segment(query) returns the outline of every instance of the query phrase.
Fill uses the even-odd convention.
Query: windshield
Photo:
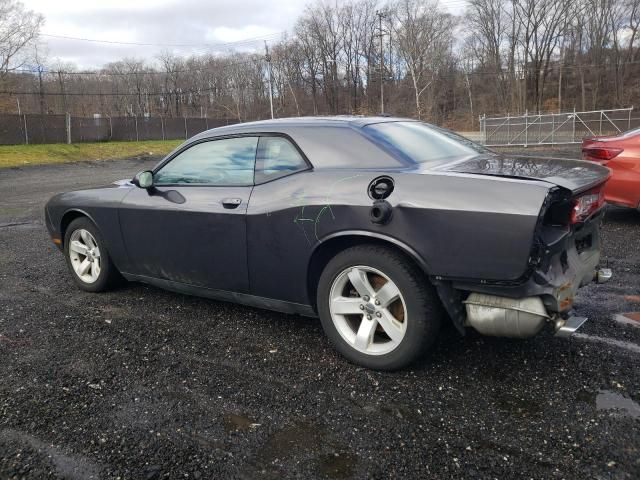
[[[416,121],[402,121],[400,122],[387,122],[368,125],[364,128],[375,140],[398,153],[411,162],[418,163],[436,162],[448,159],[475,156],[482,154],[491,153],[488,149],[474,142],[451,131]]]

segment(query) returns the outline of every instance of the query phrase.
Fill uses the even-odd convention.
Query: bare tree
[[[325,98],[330,113],[338,113],[339,109],[339,65],[343,38],[342,32],[339,27],[339,11],[337,6],[333,7],[327,3],[320,3],[317,8],[308,10],[309,18],[313,34],[315,35],[320,54],[321,62],[321,68]]]
[[[403,59],[409,74],[414,92],[416,115],[419,119],[423,117],[422,95],[433,83],[439,68],[443,63],[444,58],[449,52],[452,40],[450,36],[456,22],[451,15],[439,11],[433,2],[420,0],[401,0],[393,6],[394,28],[398,49]]]
[[[341,35],[343,42],[342,46],[346,81],[350,99],[349,105],[352,113],[357,113],[359,109],[359,97],[365,94],[363,77],[367,77],[366,68],[371,46],[373,42],[376,27],[375,12],[377,4],[377,0],[363,0],[358,2],[352,1],[343,5],[339,12]]]
[[[166,113],[172,114],[171,106],[173,105],[174,109],[173,114],[177,117],[182,115],[181,107],[183,102],[183,90],[181,82],[185,72],[185,59],[165,51],[159,58],[165,74],[164,85],[164,91],[166,95]]]
[[[514,64],[512,44],[510,37],[509,27],[511,20],[510,2],[506,0],[470,0],[465,17],[465,22],[471,33],[466,41],[467,59],[472,51],[482,72],[491,75],[491,84],[495,91],[495,98],[502,109],[509,109],[509,100],[513,98],[508,88],[514,86],[511,69]],[[469,73],[465,70],[465,84],[469,84]],[[508,71],[503,70],[505,63],[509,66]]]
[[[0,0],[0,79],[6,76],[8,72],[15,70],[23,66],[25,57],[24,53],[29,45],[33,44],[37,38],[41,27],[44,22],[42,15],[26,9],[21,2],[14,0]]]
[[[306,9],[296,23],[292,36],[270,43],[275,115],[280,116],[377,112],[381,76],[385,82],[385,101],[394,114],[413,116],[457,128],[473,128],[476,113],[517,113],[526,109],[597,108],[631,105],[640,101],[638,42],[640,27],[640,0],[468,0],[468,7],[460,20],[445,12],[435,0],[317,0]],[[10,38],[10,56],[0,71],[5,81],[0,94],[0,112],[26,112],[123,115],[158,115],[216,117],[243,121],[269,117],[269,103],[265,61],[262,52],[183,56],[168,51],[156,59],[123,59],[94,72],[81,72],[69,65],[46,66],[39,49],[39,62],[29,57],[42,18],[25,10],[17,1],[0,0],[0,37],[3,53]],[[14,26],[31,26],[32,37],[25,33],[24,43],[15,41]],[[381,54],[377,11],[384,11]],[[42,66],[25,72],[11,70],[24,63]],[[458,19],[464,28],[456,28]]]
[[[629,82],[633,66],[636,62],[636,44],[640,27],[640,0],[619,0],[614,2],[610,11],[609,20],[611,24],[611,45],[613,52],[616,98],[618,106],[631,103],[631,89],[624,89]]]
[[[525,79],[531,78],[533,82],[534,106],[539,112],[542,107],[545,83],[549,72],[549,66],[551,59],[559,44],[562,36],[566,34],[571,8],[575,3],[571,0],[519,0],[513,2],[515,17],[521,27],[520,45],[523,50],[523,56],[525,72]]]

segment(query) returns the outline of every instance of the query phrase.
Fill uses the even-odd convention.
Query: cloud
[[[185,55],[206,53],[219,50],[215,46],[207,45],[240,41],[249,38],[268,36],[276,40],[278,32],[290,30],[306,4],[299,0],[219,0],[213,1],[191,0],[112,0],[108,2],[91,0],[69,0],[54,2],[47,0],[22,0],[27,7],[45,14],[46,23],[42,33],[115,41],[162,44],[198,44],[188,47],[134,46],[93,43],[47,37],[42,37],[48,48],[50,59],[59,58],[64,61],[76,63],[80,68],[95,68],[124,57],[133,57],[154,60],[164,49]],[[251,48],[261,49],[263,45],[261,41],[238,44],[239,51]],[[226,51],[230,46],[222,46],[218,48]]]

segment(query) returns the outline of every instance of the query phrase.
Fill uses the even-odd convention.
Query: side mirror
[[[153,173],[150,171],[144,171],[139,173],[133,178],[132,183],[138,187],[145,189],[149,189],[153,187]]]

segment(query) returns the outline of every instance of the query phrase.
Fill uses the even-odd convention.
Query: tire
[[[427,352],[436,339],[445,313],[434,287],[428,281],[425,275],[404,255],[390,248],[374,245],[362,245],[349,248],[339,253],[328,262],[320,277],[317,293],[317,307],[324,331],[335,348],[351,362],[371,369],[392,371],[405,367]],[[370,292],[368,301],[363,293]]]
[[[79,217],[71,222],[65,232],[64,245],[64,253],[66,262],[75,283],[80,289],[90,292],[100,292],[109,290],[123,279],[113,264],[100,232],[93,222],[86,217]],[[82,274],[83,265],[88,263],[86,274]]]

